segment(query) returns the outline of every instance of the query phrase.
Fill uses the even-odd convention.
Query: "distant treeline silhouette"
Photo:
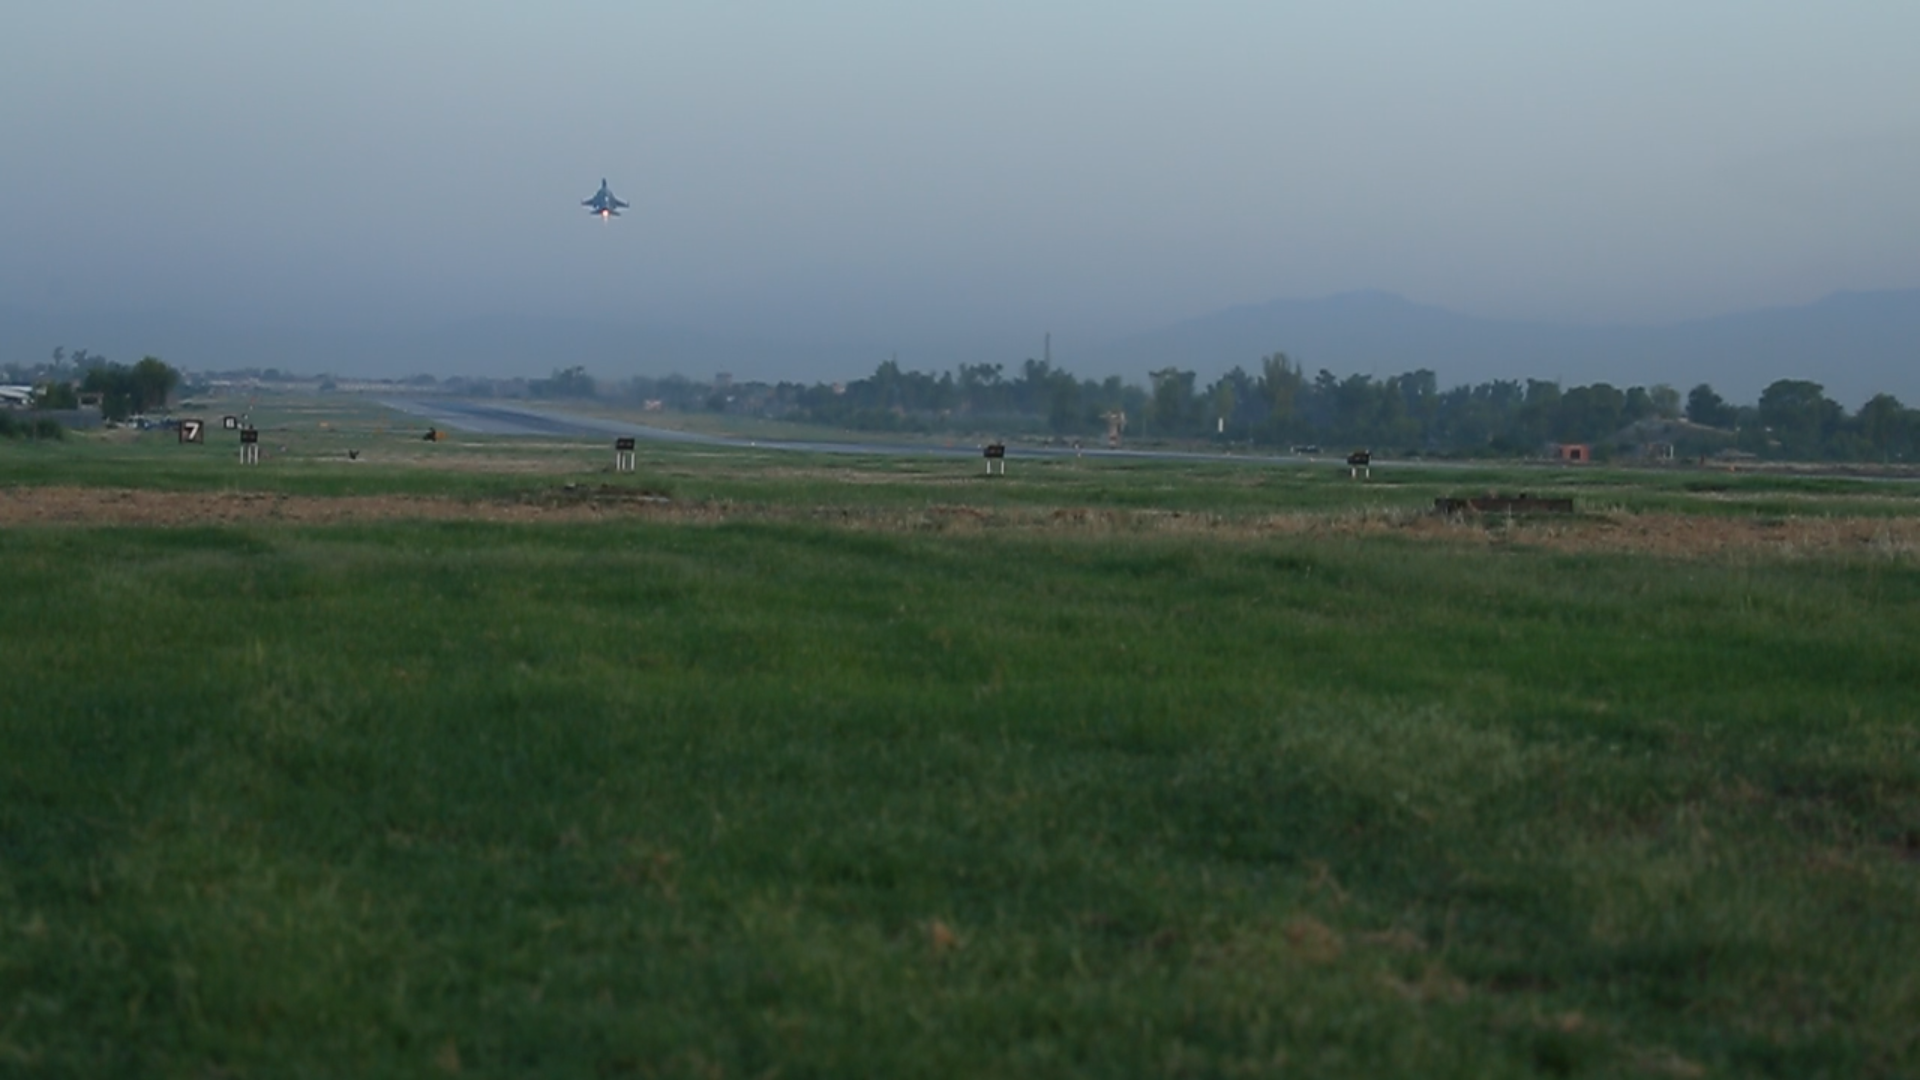
[[[1263,358],[1256,374],[1237,367],[1203,388],[1192,371],[1169,367],[1150,372],[1145,388],[1115,377],[1082,380],[1044,361],[1027,359],[1010,378],[1001,364],[974,364],[937,374],[907,370],[888,359],[867,378],[832,385],[635,378],[625,391],[673,408],[726,411],[863,430],[911,432],[990,432],[1086,439],[1106,433],[1110,414],[1125,413],[1129,438],[1218,441],[1279,447],[1312,444],[1439,456],[1500,457],[1532,455],[1553,444],[1585,443],[1600,457],[1649,454],[1691,457],[1734,451],[1778,459],[1909,462],[1920,458],[1920,413],[1881,393],[1850,415],[1814,381],[1776,380],[1750,405],[1730,403],[1706,383],[1683,395],[1670,385],[1617,387],[1604,382],[1568,387],[1549,380],[1498,380],[1442,390],[1433,371],[1423,369],[1382,379],[1360,373],[1341,377],[1323,369],[1311,376],[1282,352]]]
[[[81,347],[69,354],[63,346],[52,350],[51,362],[27,367],[11,363],[0,368],[0,381],[25,383],[33,388],[38,408],[68,410],[78,407],[81,393],[99,396],[101,414],[109,420],[120,420],[167,404],[182,383],[182,373],[158,358],[150,355],[128,367]]]

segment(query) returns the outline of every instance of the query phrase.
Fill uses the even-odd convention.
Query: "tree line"
[[[167,405],[182,383],[182,373],[155,356],[147,356],[133,365],[121,365],[81,347],[68,354],[64,347],[54,347],[50,363],[27,368],[11,365],[0,371],[8,381],[22,382],[34,387],[37,408],[53,410],[77,409],[83,396],[98,395],[102,414],[107,420],[121,420]]]
[[[1850,413],[1813,380],[1777,379],[1752,404],[1731,403],[1704,382],[1683,395],[1667,384],[1619,388],[1605,382],[1564,387],[1558,380],[1496,380],[1442,389],[1431,369],[1390,376],[1314,372],[1276,351],[1251,372],[1237,366],[1205,386],[1192,371],[1171,366],[1150,371],[1144,387],[1116,376],[1083,380],[1045,360],[1027,359],[1011,372],[1000,363],[973,363],[940,373],[915,371],[888,358],[868,377],[843,383],[751,382],[636,377],[617,387],[600,385],[577,365],[527,384],[532,396],[560,398],[616,393],[679,410],[725,411],[868,431],[977,433],[1078,440],[1102,437],[1121,416],[1129,439],[1200,440],[1279,448],[1312,444],[1402,454],[1468,457],[1524,457],[1557,443],[1587,443],[1598,456],[1652,452],[1688,456],[1735,452],[1782,460],[1920,461],[1920,413],[1883,392]],[[75,408],[82,394],[99,394],[104,417],[118,420],[165,405],[181,385],[181,373],[155,356],[124,366],[84,349],[54,348],[51,364],[0,369],[7,381],[32,383],[41,409]]]
[[[860,430],[912,432],[967,432],[1088,439],[1105,436],[1112,416],[1124,413],[1128,438],[1213,441],[1279,447],[1308,444],[1415,455],[1504,457],[1533,455],[1554,444],[1587,443],[1599,457],[1652,452],[1686,457],[1732,452],[1785,460],[1920,461],[1920,413],[1881,393],[1850,414],[1812,380],[1777,380],[1751,404],[1731,403],[1704,382],[1684,394],[1668,385],[1617,387],[1605,382],[1567,386],[1556,380],[1496,380],[1444,389],[1426,368],[1384,378],[1308,371],[1284,353],[1273,353],[1250,372],[1238,366],[1204,386],[1193,371],[1171,366],[1151,371],[1144,387],[1114,377],[1082,380],[1044,360],[1028,359],[1011,373],[1003,364],[965,364],[941,374],[908,370],[892,359],[881,362],[870,376],[844,383],[699,382],[681,377],[632,379],[620,391],[674,409],[729,411]]]

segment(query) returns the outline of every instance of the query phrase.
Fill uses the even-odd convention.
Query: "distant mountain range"
[[[1073,352],[1063,366],[1084,379],[1120,374],[1133,382],[1166,365],[1197,371],[1203,384],[1236,365],[1257,372],[1262,357],[1283,351],[1307,370],[1388,376],[1423,368],[1434,370],[1442,387],[1500,379],[1556,379],[1569,386],[1605,381],[1622,387],[1666,382],[1683,391],[1705,381],[1730,400],[1751,402],[1768,383],[1781,378],[1812,379],[1850,409],[1883,390],[1920,406],[1920,290],[1838,293],[1810,305],[1767,309],[1656,326],[1573,326],[1477,318],[1375,291],[1237,307]],[[0,308],[0,363],[44,361],[55,344],[88,349],[126,363],[152,353],[189,369],[276,368],[313,374],[539,376],[578,363],[600,378],[682,373],[699,379],[727,369],[749,378],[786,378],[808,382],[865,375],[888,351],[871,343],[790,340],[769,331],[754,335],[565,318],[491,316],[435,325],[326,331],[248,327],[159,313],[56,315]],[[901,356],[904,367],[941,370],[968,359],[1005,363],[1011,372],[1022,358],[978,343],[946,342]]]

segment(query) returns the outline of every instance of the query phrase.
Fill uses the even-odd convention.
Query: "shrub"
[[[0,412],[0,438],[14,439],[22,438],[59,440],[65,438],[65,429],[57,420],[47,417],[19,418],[4,412]]]

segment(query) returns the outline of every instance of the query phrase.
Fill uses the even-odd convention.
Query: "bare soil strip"
[[[136,489],[49,487],[0,489],[0,527],[39,525],[129,526],[195,526],[273,522],[320,524],[415,519],[436,520],[532,521],[568,517],[591,519],[596,512],[577,507],[577,514],[540,505],[503,502],[469,502],[454,499],[403,495],[320,497],[257,492],[165,492]]]
[[[1387,535],[1492,548],[1513,545],[1573,552],[1635,552],[1671,557],[1705,557],[1738,553],[1803,556],[1851,553],[1911,557],[1920,553],[1920,519],[1873,517],[1800,517],[1770,518],[1616,513],[1536,520],[1470,516],[1451,519],[1419,512],[1346,511],[1240,516],[1094,508],[988,510],[962,505],[904,509],[763,506],[726,503],[676,503],[663,496],[628,488],[569,486],[506,499],[472,500],[406,495],[322,497],[253,492],[184,492],[78,487],[0,488],[0,527],[97,526],[181,527],[257,523],[325,524],[406,520],[451,520],[497,522],[578,522],[630,517],[694,524],[744,520],[807,520],[881,531],[971,532],[1003,529],[1087,533],[1195,533],[1251,537],[1276,534],[1344,536]]]

